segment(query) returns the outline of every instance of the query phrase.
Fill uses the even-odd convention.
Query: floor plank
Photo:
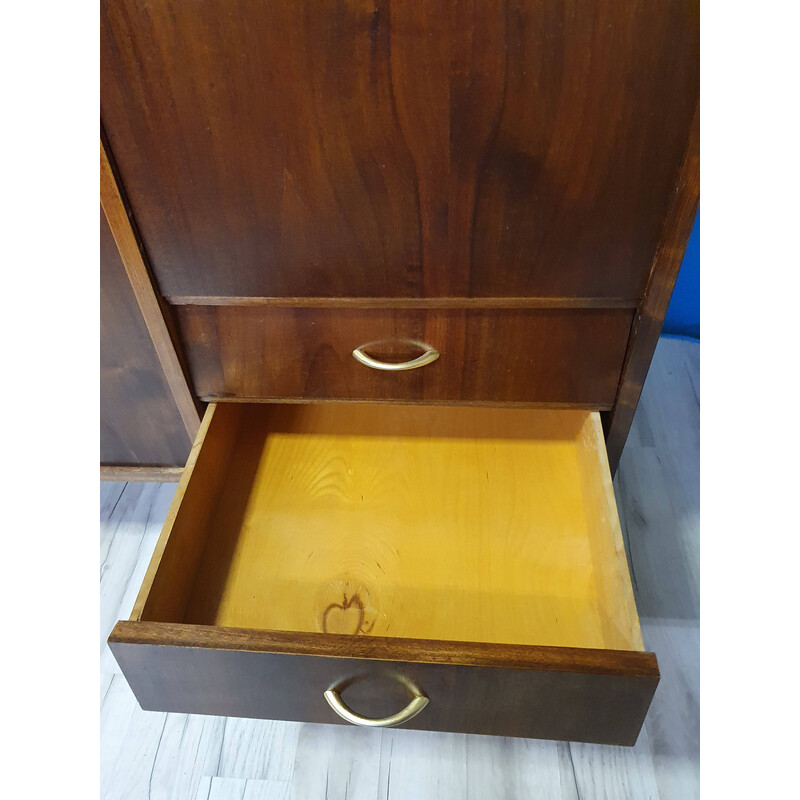
[[[152,785],[154,767],[167,721],[167,713],[148,713],[141,711],[133,695],[124,701],[129,714],[123,735],[118,739],[119,745],[111,768],[108,772],[108,782],[103,795],[111,800],[131,800],[135,798],[152,797],[158,790],[160,795],[162,787]],[[129,690],[122,676],[115,676],[114,684],[120,686],[117,695]]]
[[[101,700],[100,713],[100,751],[101,797],[112,798],[119,787],[115,786],[115,769],[118,763],[128,761],[128,754],[122,751],[126,735],[137,712],[142,713],[128,685],[120,674],[108,676],[110,680]]]
[[[585,800],[585,795],[579,795],[568,743],[482,736],[467,736],[467,800],[482,800],[487,797],[511,800],[518,798],[536,798],[542,800]]]
[[[660,340],[633,424],[631,436],[623,452],[615,487],[645,645],[657,654],[662,678],[645,723],[660,800],[692,800],[699,797],[699,456],[700,375],[699,344],[683,340],[664,338]]]
[[[569,743],[575,774],[579,800],[659,800],[659,793],[647,736],[643,730],[634,748]]]
[[[287,781],[292,777],[301,723],[232,718],[228,718],[225,722],[223,740],[216,775],[233,778],[249,778]]]
[[[158,787],[159,794],[151,793],[151,800],[156,797],[172,800],[181,800],[195,797],[201,782],[205,777],[214,774],[219,764],[225,720],[221,718],[192,715],[168,714],[152,773],[151,787]]]
[[[406,731],[387,729],[382,732],[379,790],[376,796],[388,800],[415,800],[419,798],[437,798],[441,800],[461,800],[467,796],[467,735],[432,732]]]
[[[687,341],[661,339],[614,483],[645,642],[657,654],[663,678],[635,749],[396,730],[365,730],[345,726],[301,724],[142,712],[104,643],[115,621],[128,616],[173,495],[176,484],[101,483],[101,663],[100,686],[101,744],[101,789],[103,798],[164,798],[168,800],[293,800],[316,797],[394,800],[417,798],[583,800],[691,800],[699,795],[699,345]]]
[[[242,779],[236,778],[204,777],[196,793],[193,797],[197,800],[286,800],[288,789],[288,783],[279,781]]]
[[[118,672],[118,667],[105,642],[116,621],[129,617],[176,488],[175,484],[128,483],[106,519],[101,519],[100,606],[101,623],[100,630],[101,672]]]
[[[296,763],[301,767],[294,770],[289,797],[293,800],[318,797],[346,797],[350,800],[374,800],[378,795],[382,731],[351,727],[304,724],[301,728],[296,751]]]
[[[100,516],[101,522],[110,516],[126,485],[126,482],[115,482],[101,481],[100,486]]]

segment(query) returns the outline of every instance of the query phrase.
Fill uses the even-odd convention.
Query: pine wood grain
[[[166,542],[150,586],[143,586],[141,619],[243,628],[608,649],[643,649],[609,477],[603,484],[604,452],[598,417],[584,412],[390,406],[216,406],[206,422],[199,462],[178,489],[169,535],[183,538]],[[206,470],[220,473],[202,505],[215,510],[205,524],[187,494]],[[227,458],[205,456],[206,447],[225,451]]]
[[[359,713],[378,718],[406,705],[404,678],[418,684],[435,702],[405,727],[633,745],[659,678],[655,657],[643,648],[595,412],[343,405],[220,405],[209,408],[130,620],[116,625],[108,643],[144,709],[343,724],[322,699],[325,688],[338,684]]]
[[[161,603],[174,610],[176,599],[184,602],[194,579],[193,570],[200,559],[206,540],[199,532],[205,531],[234,441],[234,429],[238,422],[235,415],[222,415],[215,427],[219,433],[206,442],[205,435],[214,417],[215,407],[210,407],[205,414],[176,491],[174,499],[150,564],[142,582],[134,609],[134,615],[140,614],[146,598],[155,586],[150,605],[156,615]],[[181,513],[180,525],[175,524],[179,509]]]

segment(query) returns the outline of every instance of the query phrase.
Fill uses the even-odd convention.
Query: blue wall
[[[700,228],[700,214],[698,210],[690,238],[663,326],[663,333],[686,336],[699,339],[700,335],[700,250],[699,246]]]

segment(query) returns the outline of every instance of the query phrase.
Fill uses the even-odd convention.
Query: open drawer
[[[373,405],[286,405],[229,403],[209,406],[130,619],[116,625],[108,642],[141,706],[151,710],[334,723],[338,722],[633,745],[659,679],[655,655],[644,651],[597,412]]]

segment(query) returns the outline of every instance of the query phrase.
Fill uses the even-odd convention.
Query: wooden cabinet
[[[182,467],[189,453],[192,441],[176,406],[104,214],[101,209],[100,219],[101,423],[101,464],[110,467]]]
[[[240,0],[101,0],[102,203],[144,326],[135,337],[103,329],[105,381],[133,386],[105,393],[103,435],[119,420],[168,455],[134,452],[131,463],[174,463],[192,435],[194,446],[132,618],[116,627],[109,642],[143,707],[173,711],[409,727],[633,744],[659,678],[656,659],[642,644],[611,485],[699,202],[698,7],[696,0],[483,0],[470,4],[377,0],[330,3]],[[162,371],[136,366],[153,353]],[[201,403],[211,403],[195,438]]]
[[[176,313],[195,389],[203,399],[327,399],[536,403],[609,409],[613,404],[633,316],[629,309],[421,309],[285,308],[218,306],[179,306]],[[417,369],[393,372],[370,368],[353,359],[353,351],[363,346],[387,362],[404,362],[418,355],[422,347],[434,348],[440,355],[438,361]]]
[[[103,123],[164,296],[375,297],[599,297],[641,300],[684,153],[697,98],[698,48],[697,5],[691,0],[565,0],[453,3],[448,0],[425,2],[272,2],[104,0],[101,4],[101,96]]]
[[[430,704],[403,724],[412,728],[634,744],[659,677],[654,654],[644,652],[597,412],[414,406],[219,404],[208,411],[130,622],[118,624],[109,643],[140,702],[149,709],[328,722],[342,721],[327,703],[371,721],[398,713],[417,696]]]

